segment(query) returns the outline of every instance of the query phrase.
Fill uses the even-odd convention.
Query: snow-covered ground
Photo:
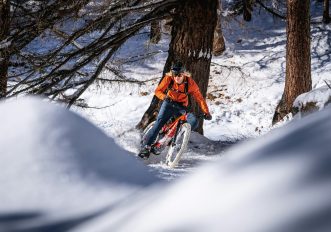
[[[148,34],[142,33],[130,40],[113,61],[126,76],[134,79],[147,81],[145,85],[130,83],[94,84],[83,96],[91,109],[72,108],[73,113],[63,108],[38,99],[26,99],[1,103],[0,108],[1,131],[0,140],[0,231],[191,231],[289,231],[293,232],[330,231],[331,187],[330,183],[331,133],[330,108],[325,109],[309,116],[279,125],[279,129],[271,128],[271,120],[276,105],[283,91],[285,74],[285,23],[274,19],[262,11],[260,16],[256,11],[252,22],[246,23],[238,19],[234,21],[223,21],[227,50],[223,56],[213,58],[207,101],[214,119],[204,123],[205,136],[193,133],[186,153],[177,168],[171,170],[162,163],[162,157],[154,157],[145,163],[135,157],[139,147],[140,134],[135,128],[152,99],[154,90],[160,78],[167,55],[169,38],[166,34],[158,45],[148,44]],[[322,96],[331,95],[324,82],[331,79],[330,26],[318,24],[312,26],[312,75],[314,92],[300,97],[299,106],[309,99],[326,102]],[[155,53],[156,55],[140,60],[137,55]],[[103,78],[115,78],[112,74],[104,71]],[[135,61],[123,63],[129,55]]]
[[[212,231],[259,232],[271,231],[294,232],[330,231],[331,225],[329,218],[331,206],[331,172],[329,167],[331,160],[331,122],[330,117],[331,107],[301,120],[296,120],[281,129],[277,129],[262,138],[236,146],[219,160],[200,167],[193,173],[169,185],[151,189],[143,197],[130,199],[128,203],[106,213],[102,216],[79,227],[76,231],[193,231]]]
[[[282,128],[276,129],[261,138],[235,146],[218,160],[195,168],[195,170],[176,181],[166,182],[159,179],[153,170],[114,143],[112,139],[81,117],[60,107],[34,99],[26,99],[16,102],[2,103],[0,109],[3,132],[0,142],[1,186],[0,231],[92,231],[217,231],[254,232],[275,231],[294,232],[329,231],[331,227],[329,216],[331,205],[330,165],[331,159],[330,130],[331,132],[330,107],[299,120],[294,120]]]

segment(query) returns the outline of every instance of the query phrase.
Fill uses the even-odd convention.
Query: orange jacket
[[[209,114],[209,110],[205,100],[204,99],[200,91],[198,86],[194,80],[191,77],[189,73],[184,73],[184,79],[183,83],[179,84],[176,83],[171,74],[172,73],[167,73],[161,82],[158,86],[155,91],[155,95],[161,100],[164,100],[167,95],[170,98],[174,101],[181,103],[185,106],[189,105],[188,104],[188,96],[187,96],[188,93],[192,95],[197,102],[204,113]],[[167,94],[164,93],[167,89],[171,81],[171,79],[173,79],[173,83],[172,87],[173,88],[168,90]],[[186,80],[188,83],[188,88],[187,94],[183,92],[185,92],[185,84]],[[173,91],[176,90],[178,91]]]

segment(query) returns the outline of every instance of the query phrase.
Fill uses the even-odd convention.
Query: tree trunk
[[[291,111],[294,100],[301,94],[310,91],[312,87],[311,80],[311,66],[310,43],[310,16],[309,12],[310,4],[310,0],[288,0],[287,11],[287,42],[286,65],[286,75],[284,92],[281,100],[276,108],[272,123],[274,124],[279,121]]]
[[[9,65],[9,55],[5,45],[3,45],[3,46],[0,50],[0,99],[5,97],[7,92],[8,67]],[[10,5],[9,0],[0,0],[0,42],[5,42],[4,40],[6,39],[9,34],[10,18]]]
[[[160,41],[161,37],[161,28],[160,21],[154,21],[151,23],[150,38],[150,42],[156,44]]]
[[[245,21],[251,21],[252,15],[252,0],[243,0],[243,17]]]
[[[222,54],[225,50],[225,43],[222,31],[221,20],[221,16],[222,8],[221,3],[222,2],[218,1],[217,12],[217,22],[214,34],[213,49],[213,55],[218,56]]]
[[[212,56],[211,54],[212,50],[213,39],[217,18],[217,0],[206,0],[202,1],[198,0],[187,0],[181,2],[181,5],[177,8],[173,19],[172,32],[172,38],[169,46],[168,57],[164,69],[164,73],[170,70],[171,63],[175,60],[181,60],[186,68],[192,75],[193,78],[198,85],[203,96],[205,97],[206,95],[209,78],[210,64]],[[148,125],[148,124],[154,116],[150,113],[155,112],[158,101],[155,96],[149,108],[136,128],[143,128]],[[197,104],[194,100],[190,99],[190,109],[196,114],[201,112]],[[202,118],[197,132],[203,133],[202,124]]]
[[[330,21],[329,8],[329,0],[324,0],[324,4],[322,5],[324,5],[323,16],[323,23],[327,23],[326,24],[330,23],[331,19]]]

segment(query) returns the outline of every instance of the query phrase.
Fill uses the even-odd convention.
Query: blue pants
[[[172,116],[178,117],[179,116],[185,112],[185,107],[181,106],[179,103],[173,102],[163,101],[155,123],[152,128],[148,133],[145,138],[145,141],[143,141],[143,145],[148,145],[148,146],[152,145],[156,138],[159,132]],[[198,126],[198,122],[196,118],[193,113],[188,113],[187,117],[187,121],[191,126],[191,130],[195,130]]]

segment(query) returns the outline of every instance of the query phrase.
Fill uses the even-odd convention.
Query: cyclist
[[[181,61],[177,61],[171,66],[171,71],[167,73],[161,82],[156,89],[155,92],[155,96],[164,101],[161,106],[155,123],[144,139],[142,148],[140,151],[138,156],[142,158],[148,158],[152,151],[153,153],[151,145],[155,140],[160,130],[167,122],[172,116],[180,116],[184,112],[185,112],[188,105],[188,94],[192,95],[199,105],[204,114],[204,118],[207,120],[211,120],[212,118],[207,105],[201,93],[197,84],[192,78],[190,73],[186,72]],[[191,125],[191,129],[194,130],[198,127],[198,121],[193,113],[188,113],[187,118],[187,122]]]

